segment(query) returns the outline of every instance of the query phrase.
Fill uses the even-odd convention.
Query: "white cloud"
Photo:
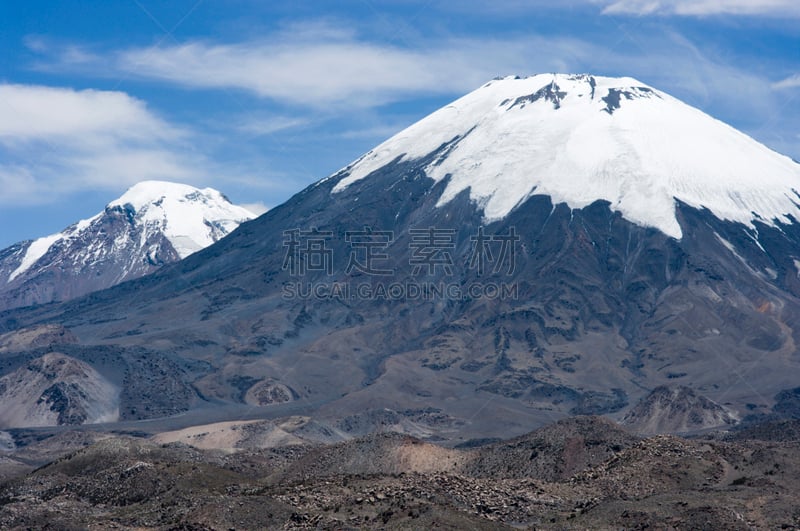
[[[604,14],[662,15],[700,16],[721,15],[759,15],[781,17],[793,17],[800,16],[800,3],[796,0],[615,0],[610,2],[606,0],[592,0],[592,3],[606,4],[603,10]]]
[[[89,90],[76,91],[71,89],[29,85],[2,84],[0,88],[0,141],[15,140],[53,139],[58,138],[75,139],[77,135],[111,135],[117,137],[151,137],[164,138],[177,136],[180,132],[150,113],[143,102],[120,92]]]
[[[751,16],[794,17],[800,16],[800,4],[795,0],[561,0],[557,1],[547,0],[496,0],[489,2],[482,0],[463,0],[456,2],[445,0],[432,0],[424,5],[432,4],[447,12],[457,11],[490,16],[513,17],[521,13],[529,13],[534,9],[538,12],[562,10],[574,10],[582,8],[599,8],[606,15],[620,14],[646,16],[651,15],[704,16],[721,15],[747,15]]]
[[[448,94],[465,92],[498,75],[524,71],[531,59],[528,43],[510,39],[500,40],[454,39],[432,42],[413,48],[405,48],[362,40],[352,33],[317,22],[312,22],[256,40],[231,43],[191,41],[182,44],[135,48],[99,54],[68,44],[53,45],[42,39],[29,39],[29,48],[43,57],[35,68],[52,72],[82,72],[96,75],[157,80],[196,89],[232,89],[245,91],[257,97],[314,110],[318,113],[336,107],[367,108],[423,94]],[[255,125],[251,132],[283,128],[286,123]],[[538,61],[554,70],[558,65],[556,61]],[[550,41],[540,43],[546,49],[551,47]]]
[[[357,39],[356,35],[316,23],[313,32],[300,27],[259,40],[234,43],[193,42],[156,48],[138,48],[109,53],[95,61],[93,72],[100,75],[133,76],[176,84],[195,89],[237,89],[279,104],[289,105],[298,112],[279,116],[250,116],[230,124],[239,132],[254,135],[270,134],[287,129],[309,127],[322,116],[331,116],[425,95],[459,95],[474,89],[493,77],[514,74],[525,75],[546,72],[570,72],[633,76],[680,97],[692,94],[695,105],[708,102],[732,108],[770,105],[757,92],[771,87],[770,83],[737,64],[717,62],[682,37],[670,34],[640,35],[625,48],[576,38],[535,35],[516,36],[500,39],[452,38],[420,42],[413,48],[404,48]],[[668,3],[677,9],[679,2],[649,0],[635,3],[643,10],[648,2],[662,10]],[[70,59],[62,55],[55,58],[54,68],[70,67]],[[617,6],[634,0],[620,0],[610,5]],[[585,2],[605,2],[609,0],[579,0]]]
[[[256,216],[260,216],[268,211],[270,209],[262,202],[257,202],[255,203],[249,203],[238,205],[252,213]]]
[[[776,89],[787,89],[800,88],[800,74],[795,74],[771,85]]]
[[[118,69],[135,75],[168,81],[199,88],[234,88],[248,91],[258,96],[298,105],[320,107],[343,102],[357,106],[370,106],[392,100],[399,94],[434,91],[445,92],[462,89],[463,69],[462,52],[458,50],[441,50],[431,53],[401,49],[382,45],[352,41],[302,42],[296,45],[253,42],[237,44],[210,44],[198,42],[152,50],[138,49],[125,52],[119,56]]]
[[[235,130],[253,136],[269,135],[290,129],[299,128],[310,124],[310,119],[296,116],[292,117],[288,116],[248,116],[233,125]]]
[[[676,96],[694,95],[693,103],[714,102],[731,108],[770,105],[757,92],[772,85],[738,64],[717,62],[680,35],[666,33],[627,35],[630,45],[621,50],[619,45],[565,36],[515,35],[504,38],[442,38],[435,40],[418,40],[413,47],[399,47],[361,39],[353,32],[325,22],[305,22],[259,39],[232,43],[191,41],[178,45],[123,50],[95,56],[94,63],[76,62],[62,51],[71,47],[37,45],[36,50],[51,58],[50,68],[82,70],[89,69],[96,75],[137,77],[176,84],[195,89],[232,89],[245,91],[259,98],[290,106],[298,112],[276,116],[247,116],[230,124],[242,134],[261,135],[310,126],[324,116],[329,117],[424,95],[459,95],[474,89],[493,77],[513,74],[524,75],[546,72],[587,72],[602,75],[632,75],[665,91],[677,91]],[[709,2],[705,0],[569,0],[569,7],[579,4],[605,6],[607,11],[630,10],[685,13],[689,8],[731,10],[746,3],[764,10],[790,5],[782,0],[735,0]],[[505,0],[500,3],[516,5],[519,0]],[[80,58],[93,56],[88,52],[81,52]]]
[[[0,204],[7,202],[14,202],[16,198],[21,202],[29,202],[25,199],[35,195],[38,188],[38,184],[31,174],[28,167],[16,164],[0,164]]]
[[[189,133],[166,122],[147,109],[143,102],[124,93],[113,91],[79,90],[31,85],[0,84],[0,200],[0,204],[47,203],[72,192],[89,189],[118,189],[145,179],[161,179],[184,180],[198,177],[197,166],[181,154],[181,144]]]

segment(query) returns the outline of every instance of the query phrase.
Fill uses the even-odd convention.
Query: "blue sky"
[[[58,231],[74,221],[92,215],[138,180],[162,179],[218,188],[238,204],[276,206],[309,184],[338,170],[387,137],[495,76],[554,72],[631,76],[667,92],[748,133],[774,149],[800,160],[800,3],[795,0],[510,0],[453,2],[433,0],[344,0],[333,2],[266,2],[254,0],[75,0],[63,1],[0,2],[0,247]]]

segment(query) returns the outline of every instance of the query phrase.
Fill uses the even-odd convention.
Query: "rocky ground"
[[[800,480],[800,442],[796,425],[781,424],[725,436],[717,434],[695,439],[661,436],[639,439],[606,419],[577,416],[520,437],[470,449],[443,448],[405,435],[383,433],[332,445],[304,445],[235,451],[201,450],[182,443],[162,444],[146,439],[108,435],[57,436],[41,441],[17,441],[18,449],[6,453],[3,464],[16,460],[17,466],[0,466],[5,478],[0,486],[0,529],[588,529],[800,529],[800,508],[796,495]],[[37,461],[52,461],[31,471]],[[768,440],[776,431],[782,440]]]

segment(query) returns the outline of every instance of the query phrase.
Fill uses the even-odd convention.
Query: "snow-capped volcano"
[[[620,414],[653,388],[683,386],[725,408],[726,417],[711,412],[699,427],[784,409],[771,398],[794,393],[800,375],[800,229],[798,165],[704,114],[636,80],[551,75],[493,81],[404,131],[338,173],[311,186],[180,265],[79,300],[0,314],[0,332],[12,333],[7,344],[24,344],[39,325],[59,323],[74,341],[58,345],[58,352],[89,364],[119,390],[119,417],[124,421],[192,411],[224,420],[252,412],[252,402],[287,412],[285,398],[304,402],[310,417],[331,427],[329,433],[362,433],[391,424],[455,441],[518,434],[559,414]],[[20,287],[18,298],[33,297],[69,274],[77,288],[96,272],[110,284],[126,268],[180,257],[176,247],[190,248],[193,232],[176,228],[172,210],[187,203],[204,208],[201,193],[190,200],[183,194],[131,194],[111,204],[71,252],[61,252],[69,237],[41,244],[47,251],[9,286],[41,270],[40,279]],[[9,276],[29,249],[6,250]],[[98,248],[108,260],[101,268],[80,270]],[[14,372],[0,365],[0,377]]]
[[[135,185],[119,198],[109,203],[101,213],[71,225],[62,232],[31,241],[19,243],[0,252],[0,309],[5,308],[71,298],[147,274],[164,264],[180,260],[226,236],[241,223],[255,217],[250,211],[232,204],[222,193],[210,188],[198,189],[189,185],[157,181],[145,181]]]
[[[510,77],[494,80],[414,124],[361,157],[337,175],[348,174],[334,189],[336,193],[393,161],[420,159],[446,146],[424,169],[427,176],[437,181],[450,177],[439,204],[445,204],[465,189],[482,208],[487,221],[499,220],[533,194],[547,195],[574,208],[582,208],[602,198],[631,222],[659,229],[668,235],[680,239],[682,232],[675,215],[675,199],[697,208],[708,208],[717,218],[749,224],[754,220],[787,222],[790,215],[799,220],[800,164],[773,151],[731,127],[678,100],[635,79],[546,74],[526,78]]]

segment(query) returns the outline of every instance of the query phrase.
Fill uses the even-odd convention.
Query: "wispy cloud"
[[[800,4],[795,0],[561,0],[557,2],[550,0],[495,0],[491,2],[480,0],[465,0],[455,3],[445,0],[432,0],[427,3],[433,5],[444,11],[455,11],[505,17],[513,17],[523,13],[528,13],[533,9],[542,12],[550,12],[559,10],[596,9],[604,15],[624,15],[645,16],[650,15],[667,16],[671,15],[686,16],[741,15],[776,17],[800,17]]]
[[[236,90],[298,110],[289,117],[251,116],[237,124],[241,132],[257,136],[310,125],[309,114],[317,117],[407,100],[424,95],[460,95],[496,76],[548,72],[589,72],[597,74],[631,75],[680,96],[692,95],[695,102],[712,101],[729,107],[764,105],[764,98],[749,98],[760,90],[770,90],[770,83],[732,61],[716,61],[677,33],[621,34],[620,40],[633,39],[623,48],[612,43],[568,36],[512,35],[505,38],[469,38],[449,37],[418,42],[412,47],[393,46],[359,38],[355,33],[313,22],[257,40],[229,43],[193,41],[177,45],[112,51],[102,55],[86,51],[65,53],[69,46],[38,46],[49,68],[81,70],[94,75],[134,77],[196,89]],[[632,6],[678,9],[680,2],[630,0]],[[606,7],[621,10],[625,1],[620,0]],[[604,0],[574,0],[589,3],[608,2]]]
[[[71,89],[31,85],[3,84],[0,88],[0,142],[24,140],[60,139],[83,142],[84,135],[121,138],[176,138],[181,132],[157,117],[149,111],[143,102],[122,92],[90,90],[77,91]]]
[[[589,0],[597,4],[606,4],[603,10],[603,14],[661,15],[698,16],[727,15],[756,15],[780,17],[795,17],[800,16],[800,4],[795,0],[612,0]]]
[[[203,41],[190,41],[180,44],[124,49],[103,54],[71,44],[57,44],[40,39],[33,40],[28,47],[41,56],[36,68],[56,72],[76,72],[116,78],[135,78],[159,81],[194,89],[219,89],[243,91],[257,97],[302,108],[326,111],[332,106],[344,105],[350,108],[367,108],[426,94],[451,94],[465,92],[500,74],[530,71],[530,43],[516,39],[457,39],[439,40],[411,48],[360,39],[353,33],[329,26],[322,22],[310,22],[261,39],[226,43]],[[559,64],[544,57],[536,63],[555,70]],[[555,43],[542,38],[541,46],[549,50]]]
[[[466,61],[465,51],[458,49],[441,49],[429,52],[396,48],[380,44],[354,41],[301,42],[297,45],[254,42],[235,44],[214,44],[195,42],[156,50],[132,50],[121,53],[116,66],[121,71],[198,88],[226,88],[241,89],[258,96],[296,105],[319,107],[345,102],[350,105],[367,107],[387,102],[412,93],[448,92],[464,90],[466,84],[473,84],[478,80],[470,79],[477,66]]]
[[[181,154],[181,145],[188,133],[156,116],[142,101],[118,91],[76,90],[65,88],[0,83],[0,153],[3,161],[0,165],[0,203],[47,203],[65,193],[89,189],[116,188],[146,179],[186,179],[196,175],[197,166]]]
[[[310,119],[297,116],[283,116],[261,115],[259,116],[247,116],[232,124],[234,129],[239,132],[252,136],[270,135],[290,129],[300,128],[310,124]]]
[[[800,74],[795,74],[773,84],[772,87],[779,90],[786,89],[800,88]]]
[[[247,203],[239,205],[252,213],[256,216],[259,216],[267,212],[270,209],[262,202],[258,202],[254,203]]]

